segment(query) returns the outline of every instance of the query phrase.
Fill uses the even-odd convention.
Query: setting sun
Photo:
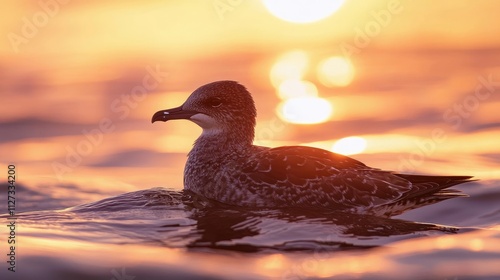
[[[344,2],[344,0],[262,0],[267,9],[276,17],[289,22],[298,23],[309,23],[321,20],[329,16],[338,10]]]
[[[278,114],[283,120],[291,123],[300,124],[310,124],[321,123],[327,121],[331,117],[333,110],[332,105],[326,100],[322,98],[316,97],[300,97],[289,99],[281,103],[278,107]]]
[[[361,137],[356,136],[352,136],[350,137],[346,137],[339,140],[333,145],[332,150],[333,152],[345,155],[349,155],[356,154],[363,152],[366,148],[367,147],[367,143],[365,139]]]

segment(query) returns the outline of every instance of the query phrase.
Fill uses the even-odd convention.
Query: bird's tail
[[[476,181],[470,176],[432,176],[420,175],[398,174],[394,174],[411,182],[413,186],[416,190],[409,195],[399,200],[386,204],[378,206],[374,210],[379,213],[384,213],[383,216],[391,217],[413,209],[432,204],[455,197],[466,197],[467,195],[457,190],[449,189],[450,187],[467,182]]]

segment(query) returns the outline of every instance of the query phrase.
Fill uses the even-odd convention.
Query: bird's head
[[[158,111],[152,116],[152,123],[159,121],[164,121],[179,119],[187,119],[199,125],[203,130],[203,134],[210,135],[224,134],[228,136],[233,137],[240,135],[253,141],[255,122],[256,124],[256,110],[254,102],[251,95],[245,87],[234,81],[217,81],[202,86],[195,90],[181,106],[175,108]]]

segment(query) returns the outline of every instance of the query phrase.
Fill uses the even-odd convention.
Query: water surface
[[[407,213],[392,219],[333,212],[323,213],[298,209],[278,210],[256,210],[209,206],[181,191],[160,187],[124,193],[92,202],[64,208],[66,201],[51,197],[51,205],[44,205],[36,196],[27,194],[34,191],[30,186],[19,186],[22,203],[31,210],[18,214],[18,253],[16,277],[5,269],[0,273],[10,279],[62,279],[66,277],[108,279],[131,276],[137,279],[163,279],[167,275],[174,277],[226,279],[299,279],[323,277],[383,279],[454,279],[493,279],[500,276],[500,269],[497,264],[500,260],[500,208],[497,202],[500,197],[499,181],[466,183],[458,188],[469,193],[471,197],[454,199]],[[80,187],[74,186],[75,198]]]

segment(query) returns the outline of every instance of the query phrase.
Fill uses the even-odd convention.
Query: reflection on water
[[[250,251],[254,252],[270,250],[285,251],[325,251],[377,247],[396,240],[413,237],[417,235],[426,235],[430,232],[456,233],[460,229],[452,227],[338,212],[321,212],[303,209],[259,210],[244,209],[219,205],[214,202],[204,200],[194,195],[161,188],[153,188],[124,194],[103,199],[99,201],[68,208],[64,210],[27,212],[19,215],[25,226],[47,230],[47,235],[54,234],[91,241],[96,238],[107,243],[145,243],[175,247],[225,249],[239,251]],[[135,229],[138,222],[141,226]]]
[[[366,141],[366,148],[353,157],[372,166],[390,170],[446,175],[473,175],[481,181],[458,186],[471,197],[454,199],[408,212],[394,219],[387,219],[336,213],[315,213],[295,210],[283,211],[199,208],[207,203],[182,194],[182,174],[187,152],[200,131],[194,124],[173,123],[167,126],[153,127],[149,125],[151,112],[180,104],[199,82],[190,79],[166,83],[135,106],[124,120],[110,106],[142,81],[144,66],[109,65],[110,74],[92,78],[88,69],[75,70],[73,75],[82,74],[78,83],[57,84],[59,72],[45,71],[22,74],[3,82],[4,88],[14,89],[23,86],[24,94],[13,91],[1,92],[19,106],[0,105],[5,114],[0,123],[3,132],[0,139],[2,159],[15,160],[19,174],[19,210],[24,212],[19,219],[18,279],[86,279],[120,279],[127,275],[140,279],[200,277],[205,276],[232,279],[303,279],[320,277],[390,279],[461,279],[465,277],[500,277],[499,191],[498,96],[494,93],[456,127],[442,116],[465,101],[478,84],[478,73],[485,77],[500,73],[493,62],[498,52],[483,52],[412,54],[378,53],[357,57],[356,80],[347,87],[332,89],[317,85],[318,95],[336,105],[333,119],[317,125],[298,126],[282,121],[274,115],[274,107],[279,103],[275,89],[289,78],[305,82],[307,69],[312,62],[305,53],[297,52],[280,57],[275,66],[271,63],[255,80],[266,81],[270,68],[273,85],[249,83],[259,109],[258,135],[270,146],[305,143],[330,150],[338,139],[350,139],[343,152],[355,147],[350,136],[357,135]],[[176,61],[168,71],[188,72],[210,66],[217,74],[206,79],[227,79],[227,73],[217,67],[217,60]],[[240,69],[250,66],[257,57],[238,56],[240,64],[234,79],[245,81],[247,72]],[[116,130],[101,135],[96,131],[103,117],[112,120]],[[79,147],[92,140],[100,142],[87,153],[78,153]],[[59,178],[52,167],[54,162],[70,168]],[[14,279],[3,266],[0,272],[2,279]],[[163,185],[176,189],[150,188]],[[287,69],[289,62],[299,68]],[[443,134],[436,138],[436,130]],[[475,63],[465,64],[473,58]]]
[[[226,278],[257,279],[269,277],[284,279],[300,279],[304,277],[351,277],[355,275],[369,277],[412,279],[459,276],[500,276],[500,268],[493,263],[500,261],[500,232],[498,228],[500,209],[497,202],[500,196],[498,180],[484,184],[474,183],[461,187],[463,191],[471,193],[472,197],[455,199],[409,212],[401,220],[333,212],[320,213],[302,209],[262,210],[232,208],[202,199],[194,195],[164,188],[155,188],[125,193],[59,210],[42,210],[64,205],[66,201],[52,196],[53,205],[33,204],[31,211],[19,214],[18,220],[22,227],[22,250],[18,250],[18,279],[40,275],[37,279],[62,279],[68,273],[85,277],[112,277],[116,271],[139,278],[150,277],[154,279],[167,275],[177,275],[181,277],[197,277],[201,275]],[[437,224],[425,223],[428,213],[433,216]],[[83,189],[75,185],[72,190],[76,194]],[[23,186],[23,192],[30,191],[30,186]],[[31,196],[24,196],[28,205]],[[454,211],[460,211],[455,215],[446,215]],[[469,270],[471,266],[484,269]],[[193,270],[195,263],[201,266]],[[429,265],[425,271],[419,268]],[[224,269],[228,264],[233,268]],[[41,198],[33,197],[34,202]]]
[[[272,66],[270,72],[270,80],[275,88],[280,88],[284,82],[289,81],[293,81],[302,80],[308,69],[310,63],[308,55],[305,51],[301,50],[294,50],[281,55],[277,60]]]
[[[353,64],[347,59],[343,57],[339,57],[333,56],[326,59],[319,63],[317,70],[318,80],[324,85],[328,87],[341,86],[347,86],[353,81],[355,72]]]
[[[316,97],[297,97],[288,99],[282,103],[277,107],[277,115],[285,121],[290,123],[301,124],[310,124],[321,123],[327,121],[331,117],[333,109],[331,104],[326,100],[322,98]]]
[[[500,259],[500,235],[494,228],[500,219],[499,198],[499,181],[482,181],[459,186],[472,197],[454,199],[406,213],[398,220],[334,213],[312,213],[304,211],[244,211],[236,209],[198,209],[205,201],[194,201],[178,192],[160,188],[125,193],[128,186],[99,183],[89,181],[71,185],[53,183],[49,185],[19,185],[20,210],[30,211],[20,216],[19,279],[34,277],[41,279],[66,279],[64,275],[78,274],[82,277],[114,277],[113,271],[123,271],[138,278],[153,279],[166,275],[182,277],[208,275],[225,278],[252,279],[271,277],[290,279],[337,276],[343,278],[358,275],[407,279],[463,276],[500,275],[497,264]],[[113,174],[111,169],[105,169],[109,176],[120,176],[122,169]],[[481,267],[481,270],[471,270],[467,267]],[[136,172],[139,167],[127,169]],[[0,274],[8,276],[3,269]]]
[[[232,279],[300,279],[328,277],[343,279],[500,279],[500,183],[499,78],[499,49],[482,41],[499,39],[492,31],[500,25],[488,24],[487,29],[460,19],[474,17],[498,19],[493,4],[478,3],[464,10],[464,17],[454,17],[447,2],[434,3],[443,9],[438,18],[448,18],[448,22],[421,21],[422,13],[437,13],[418,1],[404,2],[404,15],[392,18],[390,25],[350,57],[339,57],[339,45],[357,43],[356,29],[368,26],[355,11],[356,4],[343,5],[354,14],[338,14],[343,24],[335,24],[337,18],[311,29],[304,25],[296,35],[286,26],[263,20],[267,28],[259,29],[247,12],[255,8],[257,1],[243,1],[220,23],[212,7],[180,1],[158,1],[144,6],[144,1],[131,1],[128,6],[72,3],[60,7],[60,13],[13,56],[3,54],[0,64],[0,112],[1,168],[15,162],[19,177],[18,256],[18,272],[14,275],[5,269],[5,254],[0,266],[1,279],[178,279],[206,277]],[[191,123],[172,123],[167,126],[150,126],[151,112],[180,105],[193,89],[208,82],[224,79],[238,80],[253,93],[259,113],[257,139],[271,146],[305,144],[349,154],[375,168],[441,175],[472,175],[481,181],[460,185],[459,190],[470,195],[414,210],[392,219],[337,213],[320,213],[301,210],[256,210],[210,207],[210,203],[181,193],[185,157],[201,130]],[[34,0],[29,11],[16,4],[0,12],[13,20],[2,35],[21,30],[23,18],[43,11]],[[407,27],[418,21],[432,32],[444,29],[440,47],[480,47],[467,50],[417,49],[434,41]],[[288,118],[280,119],[275,110],[281,101],[295,103]],[[154,72],[158,85],[142,95],[136,93]],[[398,49],[402,35],[411,46],[408,50]],[[392,1],[378,1],[377,16]],[[310,125],[296,125],[288,121],[294,116]],[[316,98],[310,106],[293,98]],[[0,237],[0,252],[4,254],[7,243]],[[395,39],[396,46],[384,39],[386,35]],[[5,203],[0,203],[0,214],[6,213]],[[95,20],[95,8],[102,12],[102,16]],[[304,50],[287,51],[293,45]],[[375,49],[391,45],[391,50]],[[0,226],[3,237],[7,227]],[[131,48],[138,53],[123,52]]]
[[[348,155],[357,154],[362,152],[366,149],[367,145],[367,141],[364,138],[356,136],[349,136],[351,137],[347,137],[337,140],[339,141],[336,141],[332,148],[332,152],[339,153],[339,154]]]

